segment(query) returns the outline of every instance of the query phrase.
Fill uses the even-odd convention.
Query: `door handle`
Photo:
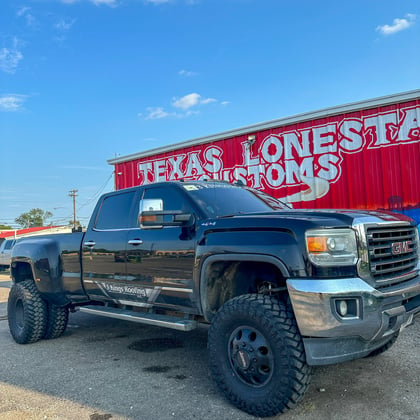
[[[129,240],[128,243],[128,244],[136,246],[143,244],[143,241],[139,239],[131,239],[133,240]]]
[[[92,247],[96,245],[96,242],[92,241],[86,241],[85,243],[84,241],[84,246],[88,247]]]

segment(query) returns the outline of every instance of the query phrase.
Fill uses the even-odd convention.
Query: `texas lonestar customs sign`
[[[257,133],[254,145],[244,136],[237,137],[211,143],[205,146],[176,150],[170,154],[158,156],[148,160],[139,160],[136,165],[137,179],[139,185],[155,182],[182,179],[187,180],[208,178],[225,180],[231,182],[240,181],[249,186],[267,191],[275,196],[291,203],[307,202],[319,199],[329,194],[332,184],[338,183],[342,179],[343,172],[347,172],[347,178],[361,176],[360,181],[372,184],[376,182],[373,177],[378,177],[378,164],[384,170],[394,171],[399,168],[386,167],[388,161],[395,161],[395,154],[399,157],[397,164],[401,165],[402,152],[398,149],[411,144],[412,149],[406,150],[409,155],[414,152],[418,163],[420,135],[420,105],[396,108],[383,112],[360,111],[357,115],[332,117],[325,121],[310,121]],[[385,149],[395,149],[386,153]],[[397,192],[393,196],[402,195]]]

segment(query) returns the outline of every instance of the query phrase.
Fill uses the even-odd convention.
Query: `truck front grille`
[[[377,287],[386,286],[408,280],[408,276],[416,268],[418,260],[416,234],[416,227],[410,226],[384,226],[382,227],[371,227],[367,229],[367,243],[369,255],[369,264],[371,276],[374,280]]]

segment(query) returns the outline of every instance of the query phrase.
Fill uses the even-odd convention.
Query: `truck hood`
[[[402,214],[386,211],[371,211],[344,209],[346,210],[323,210],[287,210],[259,213],[244,213],[220,217],[217,221],[228,220],[234,223],[234,221],[240,224],[246,220],[249,222],[254,221],[258,226],[262,222],[277,225],[280,221],[286,224],[298,221],[311,225],[329,227],[350,227],[353,225],[361,223],[374,224],[381,224],[387,222],[397,223],[395,222],[415,223],[412,219]]]

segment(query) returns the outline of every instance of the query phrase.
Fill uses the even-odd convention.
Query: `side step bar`
[[[198,322],[193,320],[183,319],[166,315],[147,313],[142,313],[116,308],[92,305],[90,306],[83,306],[78,309],[83,312],[101,316],[125,320],[150,325],[164,327],[181,331],[190,331],[198,327]]]

